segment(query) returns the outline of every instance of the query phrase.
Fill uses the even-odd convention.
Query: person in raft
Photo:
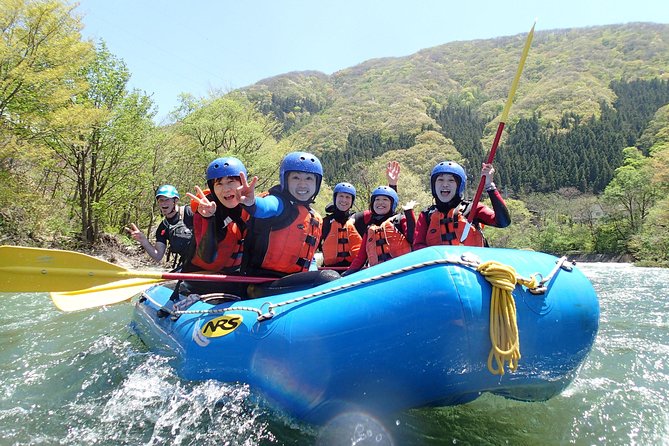
[[[464,168],[454,161],[439,162],[432,170],[430,180],[432,194],[436,203],[421,212],[417,222],[413,248],[415,250],[434,245],[447,245],[488,246],[482,231],[482,225],[488,225],[501,228],[507,227],[510,223],[510,215],[505,203],[493,181],[494,167],[490,164],[483,163],[481,173],[485,180],[485,189],[488,193],[492,204],[492,208],[476,202],[477,210],[476,216],[463,243],[460,240],[467,222],[467,217],[471,208],[471,202],[463,200],[466,184],[466,174]]]
[[[344,182],[336,185],[333,192],[333,203],[326,207],[326,216],[324,220],[320,249],[323,255],[323,266],[346,269],[358,254],[362,243],[362,236],[370,223],[371,211],[362,212],[354,214],[351,210],[356,197],[356,189],[352,184]],[[396,161],[392,161],[387,164],[386,176],[391,187],[396,191],[400,170],[400,164]]]
[[[245,175],[241,174],[242,186],[237,189],[239,201],[244,205],[251,216],[248,222],[248,232],[244,246],[244,255],[242,261],[242,273],[251,276],[277,277],[282,279],[264,285],[250,285],[248,289],[248,297],[257,297],[304,289],[339,278],[339,274],[334,271],[309,271],[321,238],[322,218],[311,206],[320,189],[323,173],[320,160],[312,154],[304,152],[291,152],[284,157],[279,168],[279,184],[271,188],[266,196],[255,197],[256,176],[248,183]]]
[[[222,157],[214,160],[208,165],[206,172],[207,191],[195,186],[196,194],[188,193],[194,213],[193,223],[195,240],[195,250],[189,265],[183,269],[185,273],[200,270],[229,275],[239,274],[243,251],[243,246],[249,215],[239,202],[237,196],[237,188],[241,186],[241,175],[247,175],[247,170],[242,162],[234,157]],[[244,298],[246,291],[246,285],[237,283],[219,282],[190,281],[183,284],[190,293],[204,294],[217,293],[229,293]]]
[[[133,238],[140,243],[150,257],[156,262],[161,262],[166,252],[168,263],[171,256],[174,255],[172,269],[178,269],[187,262],[192,254],[193,238],[193,214],[190,208],[178,205],[179,193],[174,186],[168,184],[160,186],[156,191],[155,199],[164,218],[155,231],[155,245],[151,243],[142,231],[133,222],[125,229]]]
[[[326,215],[324,219],[320,248],[323,255],[323,267],[339,267],[344,268],[348,267],[357,255],[361,245],[362,238],[355,228],[351,209],[356,197],[356,189],[351,183],[343,182],[335,185],[333,192],[333,202],[326,207]]]
[[[349,275],[361,269],[366,263],[370,266],[398,257],[411,251],[415,227],[415,217],[413,211],[416,202],[412,200],[403,207],[403,214],[395,214],[400,199],[394,189],[388,186],[380,186],[373,190],[370,201],[371,218],[363,242],[364,246],[360,250],[358,254],[349,267],[342,275]]]

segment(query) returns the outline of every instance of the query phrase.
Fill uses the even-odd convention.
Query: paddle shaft
[[[472,209],[468,216],[469,223],[472,223],[477,213],[477,207],[476,205],[479,201],[482,195],[485,184],[485,178],[486,177],[482,176],[472,203],[473,203]],[[486,162],[487,164],[491,164],[493,162],[505,124],[504,122],[500,121],[497,130],[493,143]]]
[[[518,67],[515,75],[504,107],[493,143],[486,161],[487,165],[493,162],[508,116],[525,63],[534,34],[535,23],[532,27],[526,39]],[[468,223],[463,235],[461,242],[465,239],[470,226],[473,222],[477,215],[478,207],[477,205],[481,198],[485,184],[485,176],[482,175],[475,195],[472,204],[472,208],[467,217]]]
[[[270,282],[278,279],[276,278],[244,276],[209,274],[183,273],[162,273],[160,278],[167,280],[180,280],[201,281],[224,282],[262,283]]]
[[[322,266],[317,268],[319,269],[317,270],[328,270],[341,271],[345,271],[349,268],[346,266]]]

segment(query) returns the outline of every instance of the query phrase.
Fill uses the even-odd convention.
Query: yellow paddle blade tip
[[[49,293],[53,303],[60,311],[69,312],[111,305],[128,301],[140,293],[161,281],[153,279],[128,279],[85,289],[67,292],[53,292]]]

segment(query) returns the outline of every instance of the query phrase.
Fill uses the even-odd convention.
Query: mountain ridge
[[[510,36],[451,42],[425,49],[406,56],[377,58],[328,74],[312,70],[287,73],[264,79],[242,90],[266,112],[273,108],[282,112],[275,114],[280,122],[293,121],[285,135],[304,142],[317,153],[344,148],[349,131],[377,131],[383,135],[396,135],[402,132],[420,133],[426,126],[439,127],[427,111],[431,105],[442,106],[454,100],[460,100],[474,107],[480,116],[495,116],[500,113],[507,96],[527,33]],[[667,78],[669,66],[669,25],[645,22],[623,24],[536,31],[511,112],[510,121],[539,112],[544,121],[557,121],[566,110],[584,116],[599,115],[599,102],[613,103],[615,95],[608,85],[614,79]],[[497,124],[491,119],[485,131],[486,138],[490,138]],[[305,109],[303,103],[317,105]],[[275,106],[283,101],[288,107]]]

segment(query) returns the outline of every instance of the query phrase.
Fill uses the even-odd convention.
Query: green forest
[[[324,162],[325,182],[315,207],[322,212],[332,198],[331,189],[338,181],[351,181],[358,190],[357,209],[365,208],[371,189],[385,182],[385,164],[392,159],[402,163],[399,190],[401,201],[416,200],[421,208],[430,205],[429,174],[436,162],[455,159],[468,169],[467,193],[470,198],[478,185],[480,166],[491,146],[526,35],[444,44],[405,57],[374,59],[329,75],[314,71],[286,73],[240,89],[196,97],[185,91],[165,122],[155,123],[156,109],[148,93],[127,87],[131,74],[122,59],[111,53],[102,40],[93,42],[81,38],[82,23],[76,6],[59,0],[0,0],[2,36],[0,47],[0,243],[85,250],[113,237],[130,246],[135,243],[124,235],[124,227],[133,221],[150,235],[161,219],[153,195],[159,184],[173,183],[182,194],[204,184],[204,169],[214,157],[238,156],[260,180],[258,189],[266,189],[278,182],[278,165],[283,155],[294,150],[312,151]],[[495,180],[511,211],[512,228],[485,231],[491,246],[538,250],[559,255],[603,254],[609,258],[628,257],[638,264],[669,267],[669,24],[634,23],[536,32],[495,160]]]

